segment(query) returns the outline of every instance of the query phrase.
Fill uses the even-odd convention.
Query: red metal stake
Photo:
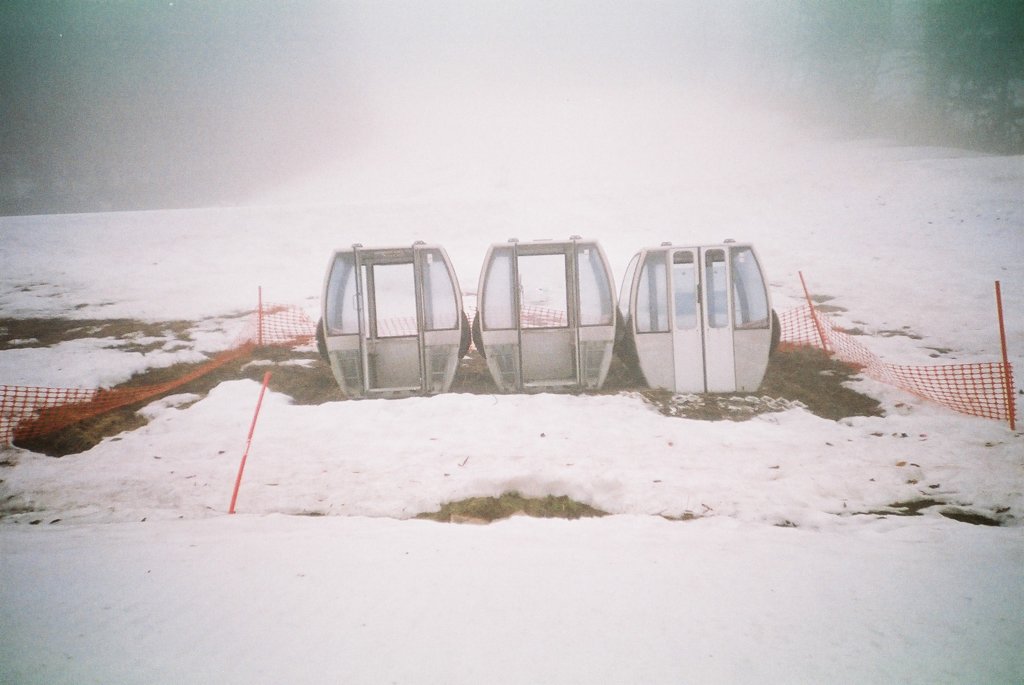
[[[235,514],[235,506],[245,465],[252,440],[256,423],[265,392],[271,376],[271,374],[268,370],[265,374],[253,418],[249,431],[245,449],[240,464],[234,487],[229,509],[229,514]]]
[[[995,289],[1002,357],[1003,361],[1003,381],[1010,431],[1015,430],[1015,415],[1016,411],[1014,391],[1012,377],[1012,368],[1009,362],[1007,347],[1003,312],[1000,281],[996,280]]]
[[[798,272],[812,319],[819,336],[822,347],[827,353],[831,353],[821,322],[819,321],[817,313],[810,296],[803,276],[802,271]]]

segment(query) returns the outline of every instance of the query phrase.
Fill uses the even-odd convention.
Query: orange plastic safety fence
[[[567,315],[565,311],[556,309],[524,304],[520,309],[520,322],[522,327],[529,328],[564,327],[568,325]]]
[[[301,308],[286,305],[266,304],[250,316],[250,320],[232,348],[215,356],[182,376],[163,383],[110,389],[56,388],[0,385],[0,447],[15,440],[50,434],[78,422],[120,408],[136,404],[167,393],[209,373],[230,362],[250,355],[255,345],[288,347],[312,343],[315,333],[315,325]]]
[[[838,359],[861,368],[866,375],[964,414],[1000,420],[1009,420],[1015,411],[1012,364],[1000,362],[930,365],[899,365],[884,362],[853,337],[832,324],[828,318],[813,310],[807,304],[780,315],[781,339],[784,343],[815,346],[830,352]]]
[[[286,347],[312,343],[315,335],[315,325],[309,317],[301,308],[290,305],[263,303],[262,311],[257,310],[253,318],[254,329],[244,338],[260,345]]]
[[[290,347],[313,343],[316,326],[300,307],[266,303],[254,313],[235,346],[180,377],[160,384],[110,389],[57,388],[0,385],[0,447],[15,439],[44,435],[115,409],[136,404],[171,391],[209,373],[225,364],[250,354],[255,345]],[[827,350],[841,360],[859,367],[869,376],[962,413],[1007,421],[1014,411],[1012,366],[999,362],[917,366],[888,364],[806,304],[780,314],[782,344],[809,345]],[[524,313],[532,325],[565,325],[561,317],[541,310]]]
[[[231,361],[250,354],[252,345],[244,345],[220,354],[181,377],[159,384],[108,389],[57,388],[0,386],[0,444],[6,444],[14,440],[50,434],[80,421],[100,415],[115,409],[135,404],[166,393],[209,373]]]

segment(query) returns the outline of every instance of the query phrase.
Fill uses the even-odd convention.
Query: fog
[[[0,8],[0,214],[146,209],[302,201],[339,202],[383,196],[402,198],[444,185],[469,194],[527,186],[550,193],[621,184],[666,173],[706,174],[739,166],[762,167],[780,146],[812,132],[806,121],[790,127],[779,113],[796,111],[784,85],[809,78],[791,64],[797,52],[788,42],[799,2],[761,3],[749,0],[659,2],[563,1],[338,2],[323,0],[192,2],[186,0],[93,2],[14,0]]]

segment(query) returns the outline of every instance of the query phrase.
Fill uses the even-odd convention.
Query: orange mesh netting
[[[568,325],[567,315],[565,311],[537,306],[523,304],[520,309],[520,320],[522,328],[564,327]]]
[[[1012,367],[1009,363],[997,362],[933,365],[899,365],[884,362],[851,335],[842,331],[808,304],[780,314],[781,341],[789,344],[814,346],[825,350],[840,360],[861,368],[866,375],[964,414],[1008,421],[1015,415]]]
[[[230,362],[249,355],[256,346],[290,347],[313,343],[316,325],[300,307],[265,303],[254,312],[235,345],[179,378],[158,384],[110,389],[54,388],[0,385],[0,446],[10,444],[14,439],[46,435],[88,418],[119,408],[137,404],[172,391]],[[842,361],[858,366],[869,376],[962,413],[1006,421],[1015,415],[1012,365],[999,362],[917,366],[885,363],[855,339],[832,324],[808,304],[785,312],[780,317],[782,343],[796,345],[808,345],[824,349]],[[563,315],[553,316],[547,311],[523,312],[530,325],[564,325]],[[398,321],[390,334],[405,333],[409,326]]]
[[[293,306],[265,304],[253,314],[232,348],[219,354],[180,377],[162,383],[110,389],[54,388],[0,385],[0,446],[10,444],[13,440],[49,434],[83,420],[123,407],[133,405],[170,392],[235,360],[249,356],[256,345],[289,347],[312,342],[316,326],[301,309]]]
[[[264,303],[252,316],[253,328],[241,337],[245,340],[264,346],[288,347],[313,343],[315,335],[315,324],[301,308],[289,305]]]

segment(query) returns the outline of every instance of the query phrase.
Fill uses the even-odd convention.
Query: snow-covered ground
[[[14,448],[0,452],[0,497],[8,514],[0,526],[0,683],[343,683],[1022,682],[1024,674],[1024,442],[1003,423],[956,414],[864,379],[854,385],[881,400],[886,416],[832,422],[795,407],[736,424],[664,417],[637,396],[460,395],[300,406],[274,391],[264,400],[234,517],[225,513],[260,386],[243,379],[224,383],[202,398],[177,394],[146,406],[147,425],[60,460]],[[840,323],[866,331],[865,344],[888,361],[911,364],[998,360],[993,281],[1002,281],[1011,362],[1024,374],[1024,158],[802,137],[766,115],[753,130],[727,117],[698,119],[684,94],[663,91],[627,98],[577,92],[541,115],[495,107],[477,116],[501,132],[517,121],[520,146],[492,132],[462,130],[420,152],[411,128],[383,148],[239,208],[0,218],[0,310],[3,316],[195,320],[193,340],[150,352],[119,350],[120,342],[96,339],[0,351],[0,384],[90,386],[117,384],[138,369],[192,360],[232,344],[258,296],[316,311],[326,261],[334,246],[437,242],[449,249],[464,292],[473,293],[489,242],[580,234],[601,240],[618,279],[636,248],[669,240],[682,244],[733,238],[755,242],[769,273],[777,311],[800,303],[799,270],[816,294],[832,296]],[[584,521],[512,519],[487,526],[457,526],[410,519],[447,501],[508,491],[530,496],[566,495],[614,514]],[[866,513],[923,495],[946,502],[910,518]],[[1000,528],[969,525],[941,516],[955,509],[1004,520]]]

